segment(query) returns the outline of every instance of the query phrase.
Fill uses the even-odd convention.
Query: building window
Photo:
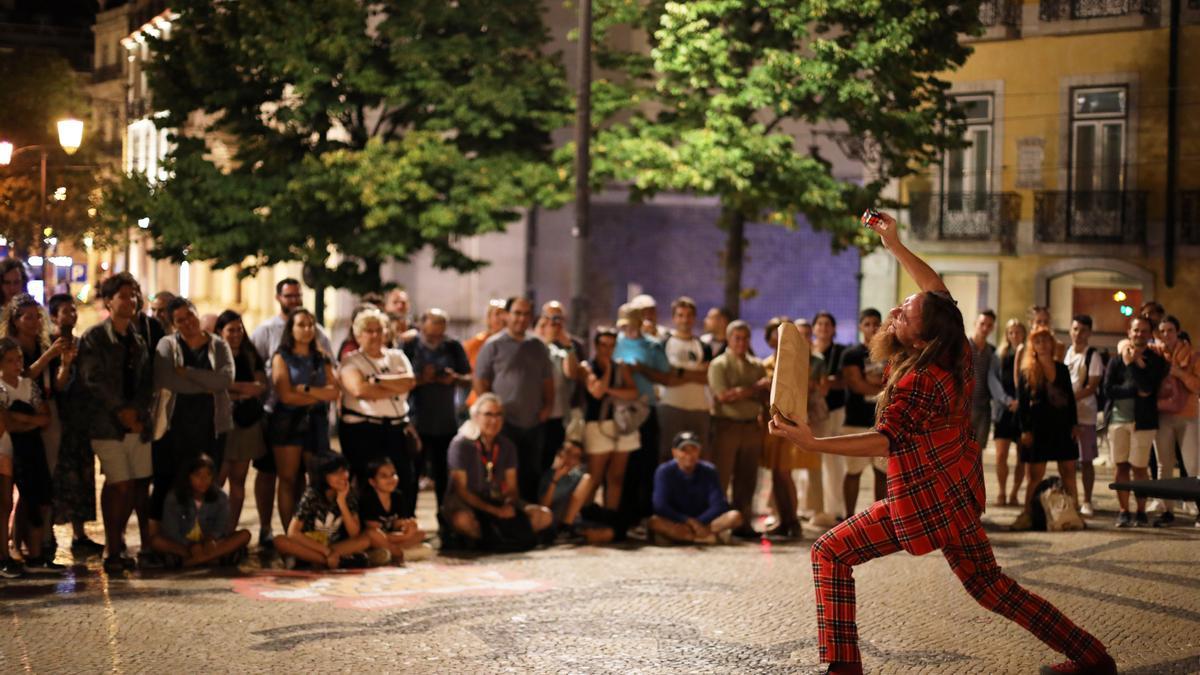
[[[1127,92],[1125,87],[1076,89],[1072,91],[1071,123],[1072,127],[1071,188],[1077,193],[1100,192],[1118,192],[1124,189],[1125,143],[1127,116]]]
[[[956,99],[966,114],[964,140],[969,144],[965,147],[947,152],[944,163],[944,188],[947,212],[973,212],[986,210],[992,175],[994,100],[991,94],[960,96]]]

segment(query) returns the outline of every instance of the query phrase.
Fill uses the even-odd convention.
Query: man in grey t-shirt
[[[480,351],[476,364],[474,386],[476,393],[495,392],[500,398],[504,407],[505,422],[502,433],[513,441],[518,450],[518,482],[521,499],[537,504],[544,439],[544,422],[549,418],[554,400],[554,388],[549,351],[541,340],[527,334],[532,318],[532,304],[528,299],[515,297],[506,302],[507,328],[488,339]]]

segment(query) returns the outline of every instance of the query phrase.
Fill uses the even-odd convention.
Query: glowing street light
[[[1124,302],[1127,298],[1127,294],[1123,291],[1117,291],[1112,296],[1114,301],[1119,302]]]
[[[12,143],[7,141],[0,141],[0,165],[4,165],[6,166],[10,164],[14,151],[14,147]]]
[[[81,120],[70,118],[56,122],[58,130],[60,144],[67,155],[72,155],[78,150],[82,143],[82,139],[84,128],[84,124]]]

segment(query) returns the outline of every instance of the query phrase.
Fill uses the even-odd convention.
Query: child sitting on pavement
[[[204,565],[216,561],[220,564],[236,564],[243,556],[251,538],[249,530],[238,530],[231,533],[229,497],[214,484],[215,464],[207,455],[201,454],[188,463],[179,474],[173,489],[164,502],[162,520],[150,543],[153,550],[163,555],[169,566],[180,565],[187,567]]]
[[[413,512],[403,512],[404,501],[398,488],[399,479],[393,462],[388,457],[379,457],[367,463],[366,472],[368,485],[362,487],[360,493],[360,515],[371,542],[372,551],[386,551],[391,562],[399,564],[405,561],[426,559],[432,555],[432,548],[424,543],[425,533],[420,528]]]
[[[716,469],[711,463],[700,460],[701,444],[697,435],[689,431],[678,433],[672,443],[673,459],[659,466],[655,474],[653,493],[654,515],[650,517],[648,525],[658,543],[677,542],[707,544],[728,541],[730,531],[742,524],[741,514],[736,510],[731,509],[720,486]]]
[[[327,454],[319,461],[312,485],[304,492],[286,535],[274,538],[274,546],[281,555],[304,561],[318,567],[333,569],[341,567],[366,567],[369,561],[364,553],[370,546],[370,538],[360,521],[357,496],[351,488],[349,463],[341,454]]]

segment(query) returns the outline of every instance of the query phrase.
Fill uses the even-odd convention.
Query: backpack
[[[1095,393],[1098,411],[1106,414],[1100,416],[1101,418],[1097,423],[1097,431],[1101,432],[1106,429],[1108,420],[1107,407],[1108,400],[1105,392],[1104,381],[1107,368],[1107,360],[1105,357],[1108,352],[1097,353],[1097,348],[1089,346],[1086,352],[1084,365],[1085,371],[1085,381],[1086,379],[1086,373],[1090,371],[1090,365],[1094,356],[1101,359],[1101,382]]]

